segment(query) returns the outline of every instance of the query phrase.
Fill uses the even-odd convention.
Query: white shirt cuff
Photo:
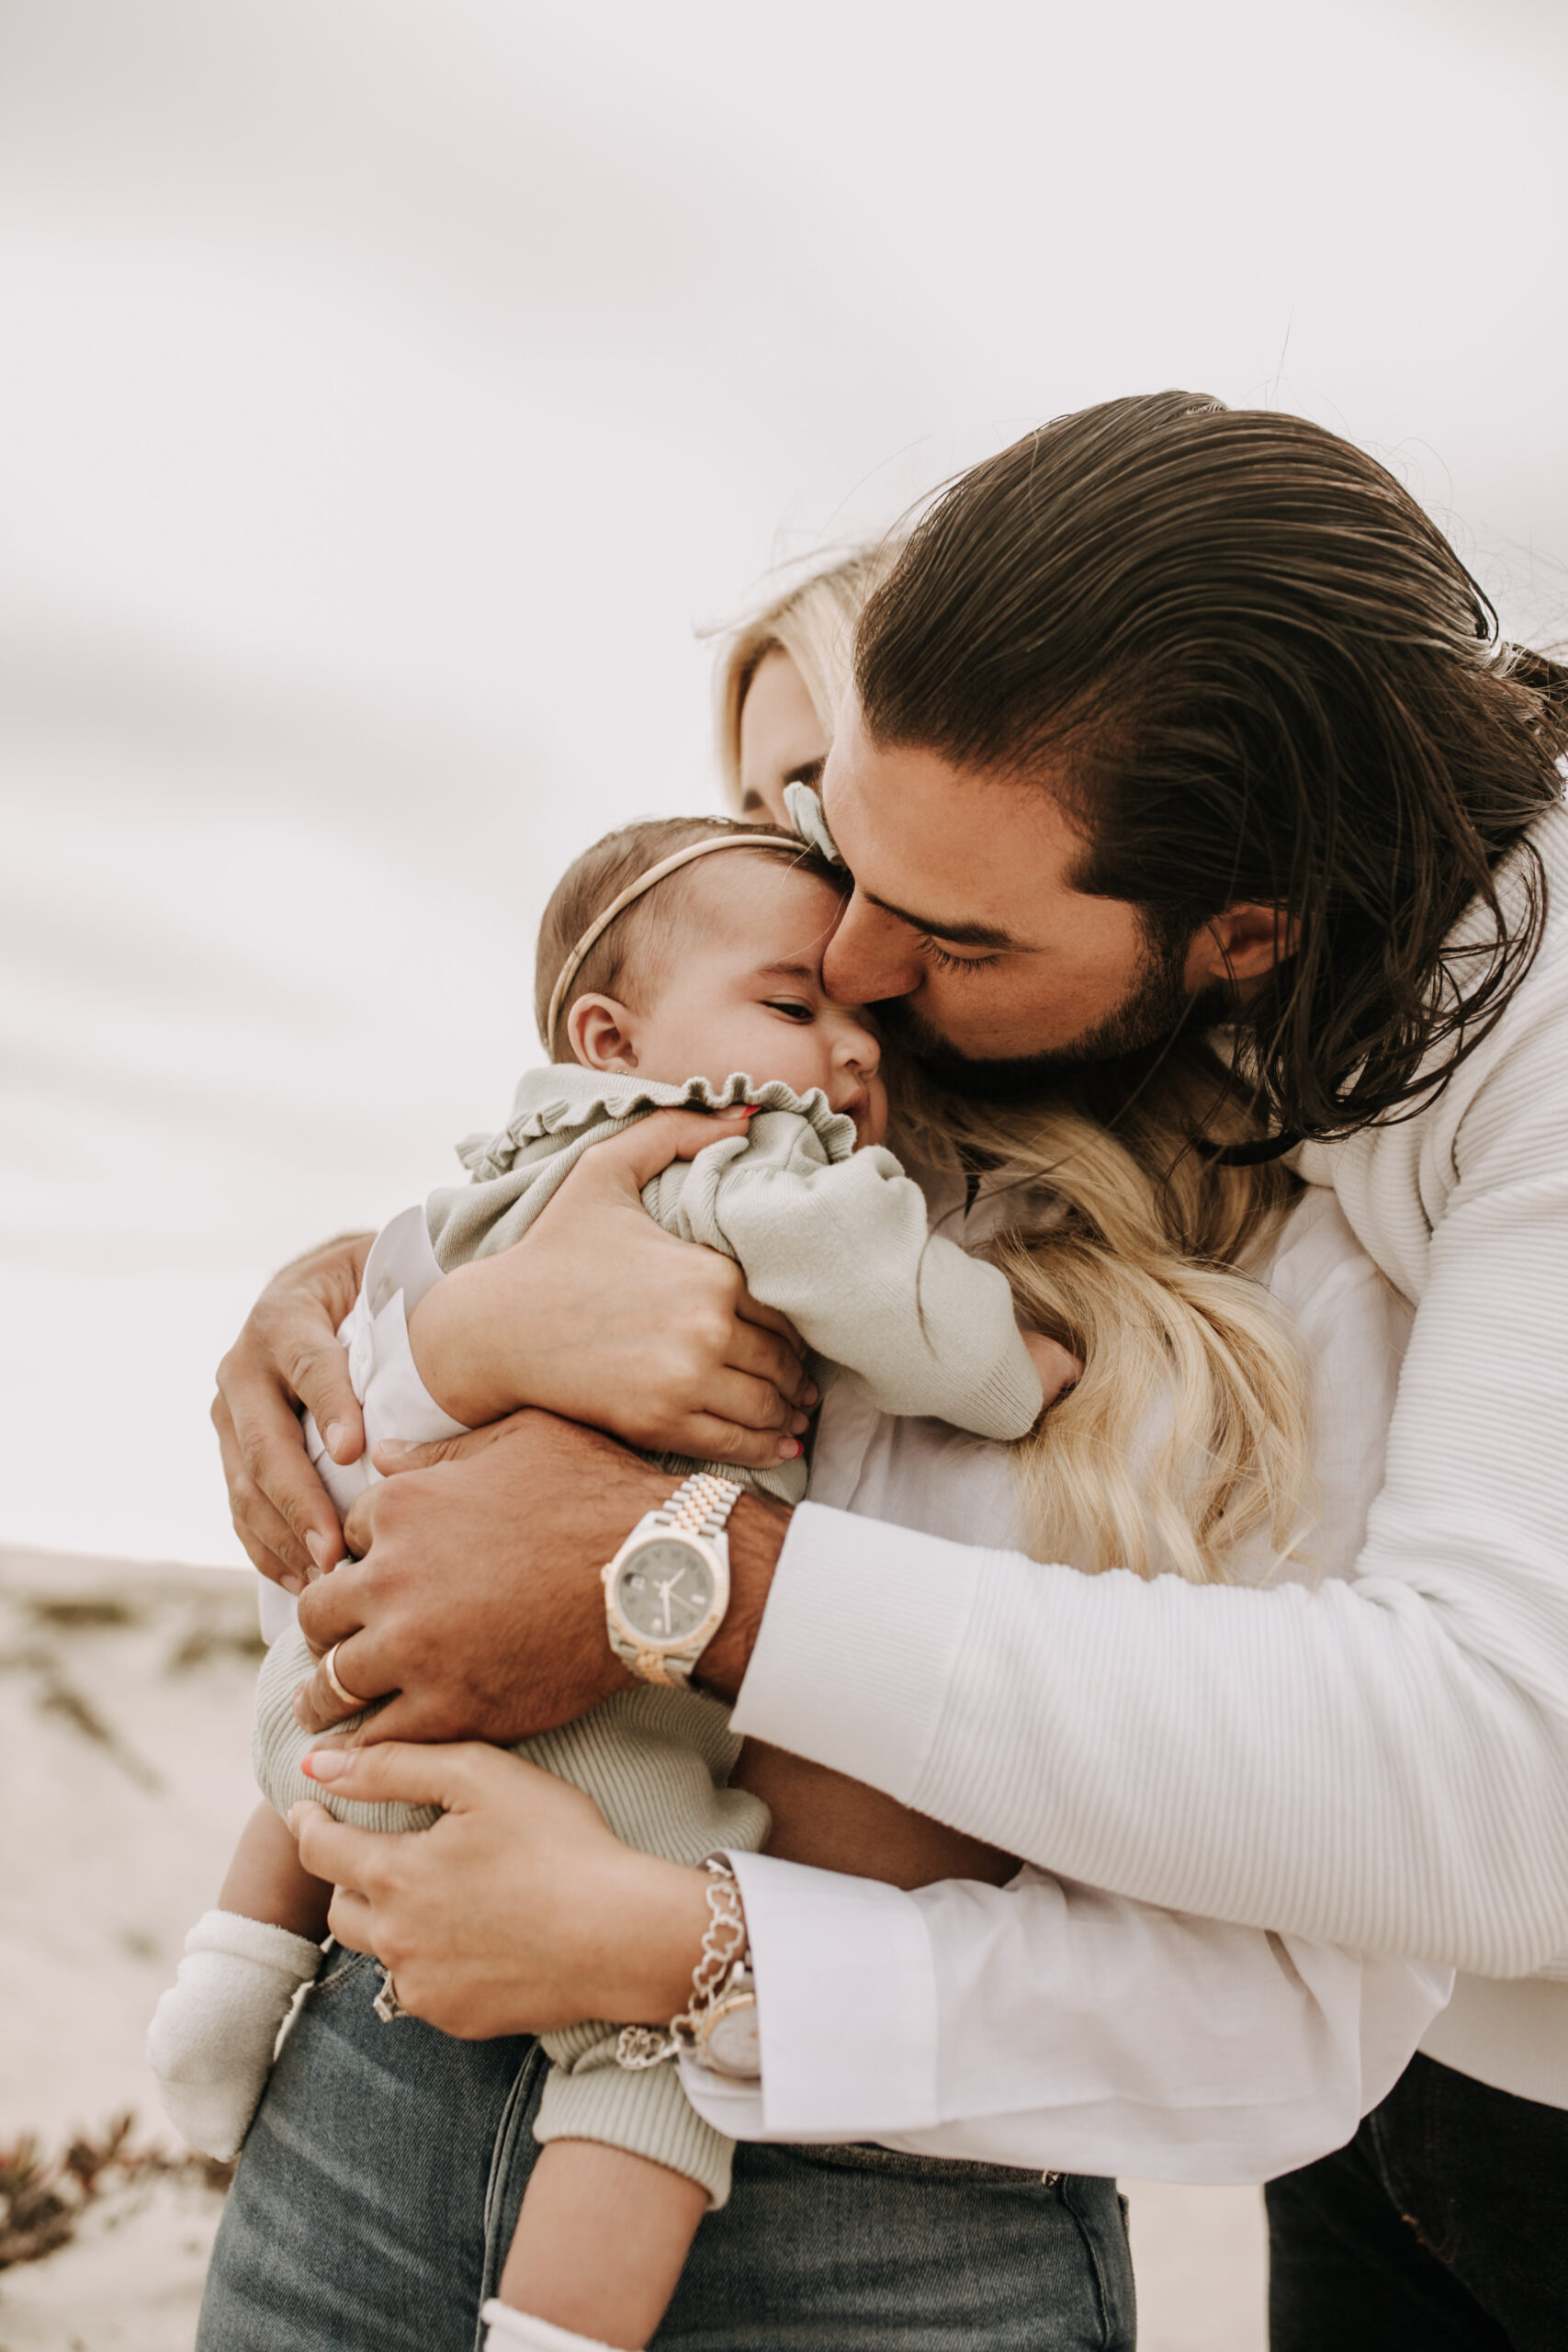
[[[733,2137],[861,2138],[872,2132],[922,2129],[937,2122],[938,2004],[931,1951],[920,1911],[911,1897],[896,1888],[750,1853],[729,1856],[742,1893],[756,1987],[761,2056],[761,2083],[736,2083],[682,2058],[682,2082],[700,2115]]]
[[[795,1510],[733,1719],[734,1730],[818,1762],[909,1803],[923,1773],[945,1706],[951,1679],[989,1555],[985,1551],[808,1502]]]

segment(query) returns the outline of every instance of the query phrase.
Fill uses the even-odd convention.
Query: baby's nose
[[[875,1075],[880,1064],[880,1044],[868,1029],[855,1027],[849,1032],[843,1042],[841,1052],[843,1060],[862,1076],[868,1079]]]

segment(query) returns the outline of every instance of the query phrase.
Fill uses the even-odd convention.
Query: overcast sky
[[[770,565],[883,526],[923,489],[1048,414],[1167,383],[1306,412],[1376,449],[1444,522],[1521,636],[1568,628],[1568,406],[1561,276],[1568,11],[1529,0],[1064,6],[1053,0],[559,6],[513,0],[2,0],[0,15],[0,1040],[6,1085],[0,1138],[0,1539],[216,1560],[232,1556],[205,1416],[213,1362],[268,1269],[323,1232],[378,1220],[452,1175],[451,1138],[502,1117],[514,1077],[536,1052],[527,989],[536,912],[570,853],[630,813],[714,805],[705,628],[740,610]]]

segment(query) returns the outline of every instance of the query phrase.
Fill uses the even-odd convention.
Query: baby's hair
[[[792,832],[763,823],[709,818],[673,818],[641,820],[605,836],[579,856],[556,886],[540,924],[536,967],[536,1018],[551,1061],[573,1058],[564,1033],[571,1004],[584,994],[610,994],[639,1012],[668,976],[671,948],[696,881],[716,861],[704,857],[665,877],[614,921],[586,955],[558,1012],[555,1036],[545,1035],[556,980],[584,932],[621,893],[657,863],[682,849],[728,834],[765,836],[777,842],[790,866],[847,891],[849,877]],[[717,863],[726,869],[731,857],[774,855],[769,849],[728,852]]]

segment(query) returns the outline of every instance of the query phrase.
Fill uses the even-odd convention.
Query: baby
[[[437,1403],[462,1342],[464,1288],[445,1274],[519,1241],[584,1151],[662,1106],[754,1106],[749,1124],[653,1179],[643,1204],[666,1230],[736,1259],[755,1298],[788,1315],[813,1352],[819,1380],[849,1380],[879,1412],[935,1417],[990,1440],[1019,1440],[1038,1421],[1045,1395],[1002,1273],[929,1234],[925,1199],[882,1145],[888,1114],[877,1039],[864,1014],[827,998],[820,971],[845,882],[824,852],[780,831],[711,820],[667,820],[631,827],[589,850],[558,886],[541,930],[536,997],[550,1065],[525,1075],[506,1129],[459,1147],[472,1181],[400,1216],[376,1239],[356,1303],[341,1329],[370,1442],[449,1435],[463,1427]],[[644,2344],[658,2324],[702,2213],[727,2199],[732,2148],[685,2100],[669,2038],[590,2022],[542,2037],[552,2064],[535,2129],[543,2144],[491,2319],[491,2345]],[[172,2119],[197,2146],[229,2154],[243,2142],[294,1996],[318,1971],[331,1890],[303,1873],[283,1816],[302,1797],[374,1829],[424,1828],[432,1813],[336,1801],[299,1770],[310,1747],[288,1703],[314,1661],[296,1627],[270,1648],[258,1690],[254,1755],[265,1803],[247,1824],[219,1902],[190,1934],[178,1981],[159,2004],[148,2047]],[[678,1581],[626,1569],[609,1593],[610,1639],[643,1680],[577,1722],[516,1750],[586,1792],[626,1842],[691,1865],[765,1844],[771,1822],[760,1797],[730,1782],[739,1750],[721,1705],[688,1686]],[[672,1511],[722,1549],[722,1520],[742,1487],[797,1502],[807,1475],[798,1441],[783,1439],[776,1468],[755,1472],[669,1457]],[[573,2272],[571,2211],[604,2199],[606,2151],[619,2168],[613,2193],[635,2279]],[[343,1510],[376,1473],[334,1465],[308,1420],[311,1454]],[[725,1984],[732,1979],[739,1912],[711,1897]],[[389,1982],[378,2010],[398,2015]]]

